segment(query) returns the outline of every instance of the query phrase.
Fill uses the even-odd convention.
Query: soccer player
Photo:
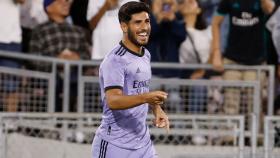
[[[100,67],[100,79],[101,93],[103,108],[103,115],[101,124],[96,132],[92,147],[92,158],[153,158],[158,157],[156,153],[151,140],[149,130],[146,124],[146,119],[149,106],[150,106],[155,116],[155,125],[160,128],[166,128],[169,132],[169,121],[167,116],[161,107],[164,101],[167,97],[167,93],[160,91],[149,92],[149,86],[151,77],[150,54],[143,46],[147,44],[151,30],[149,14],[149,9],[144,3],[132,1],[124,4],[120,9],[118,13],[119,20],[123,35],[122,41],[105,57]]]

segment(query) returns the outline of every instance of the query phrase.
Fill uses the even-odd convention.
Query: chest
[[[261,16],[263,14],[260,1],[258,0],[232,0],[230,4],[229,3],[230,12],[232,16],[240,17],[241,18],[246,19],[258,16]]]
[[[147,81],[151,79],[151,72],[150,61],[147,59],[143,57],[143,58],[136,60],[131,61],[128,65],[126,69],[126,78],[127,80],[132,82],[135,81],[143,81],[143,82]]]
[[[44,48],[50,51],[50,52],[55,51],[60,51],[66,48],[67,48],[71,50],[77,50],[82,41],[84,41],[81,33],[74,29],[69,27],[51,27],[48,29],[44,30],[44,32],[43,33],[45,38],[44,39],[42,45],[43,43],[43,48]]]

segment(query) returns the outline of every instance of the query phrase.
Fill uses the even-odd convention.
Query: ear
[[[123,33],[127,33],[128,31],[128,25],[126,23],[122,22],[121,22],[120,26],[121,24],[121,28],[123,32]]]

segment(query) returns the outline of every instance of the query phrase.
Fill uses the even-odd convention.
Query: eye
[[[136,24],[140,24],[141,22],[141,20],[136,20],[135,22]]]

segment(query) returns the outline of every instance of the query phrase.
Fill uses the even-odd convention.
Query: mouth
[[[148,32],[142,32],[137,34],[138,38],[142,41],[146,41],[147,40],[149,35]]]

